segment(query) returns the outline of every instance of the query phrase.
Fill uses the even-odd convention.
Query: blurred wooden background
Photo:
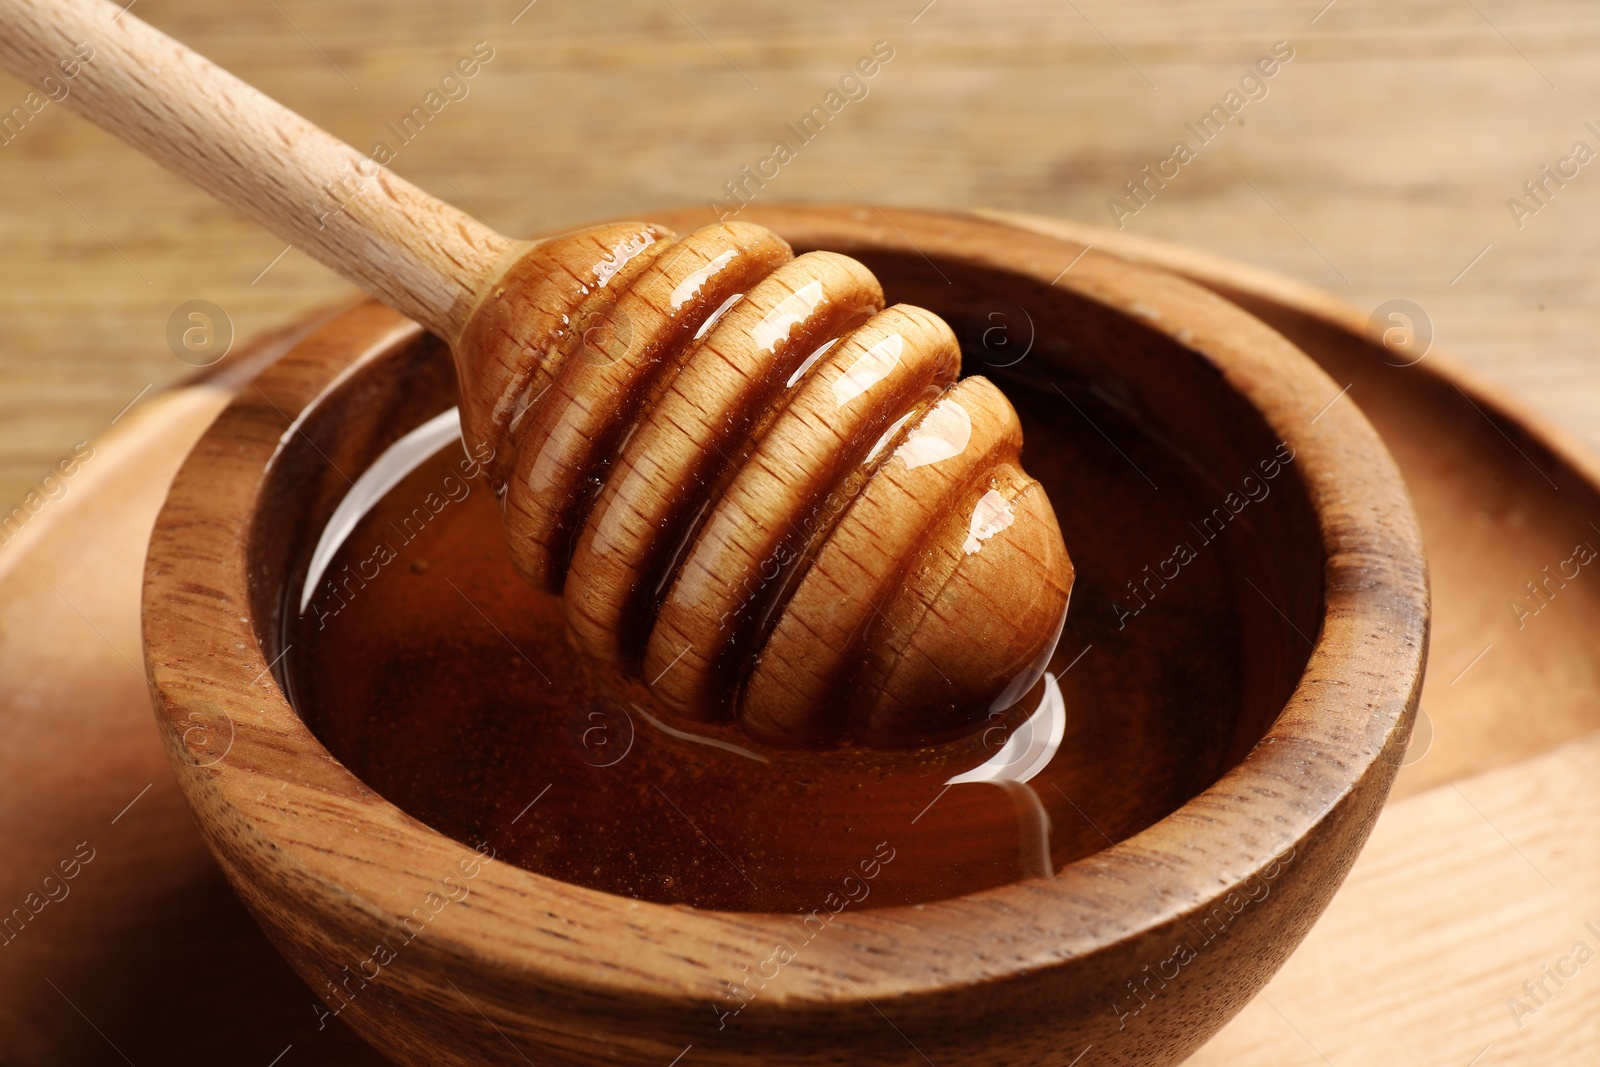
[[[508,232],[532,232],[714,199],[881,39],[895,58],[761,193],[761,198],[1015,209],[1110,224],[1107,200],[1156,162],[1280,40],[1294,56],[1230,125],[1130,220],[1128,232],[1193,244],[1322,285],[1363,309],[1406,298],[1426,311],[1436,342],[1600,448],[1600,370],[1590,341],[1600,324],[1600,159],[1584,166],[1519,227],[1506,203],[1581,140],[1599,150],[1600,8],[1573,0],[1294,1],[910,0],[783,5],[704,0],[442,2],[438,0],[139,0],[134,11],[364,150],[380,139],[480,40],[495,50],[466,98],[448,103],[398,155],[394,170]],[[167,343],[168,316],[190,299],[221,305],[241,338],[350,292],[342,281],[52,102],[0,148],[0,501],[14,501],[78,440],[98,434],[130,403],[189,371]],[[1411,1033],[1402,1061],[1465,1065],[1475,1047],[1419,1058],[1445,1023],[1438,1012],[1405,1017],[1420,974],[1463,983],[1459,1011],[1501,1042],[1478,1065],[1492,1067],[1519,1041],[1502,1001],[1520,993],[1507,968],[1475,974],[1473,947],[1506,931],[1456,919],[1434,931],[1394,930],[1395,942],[1420,936],[1404,970],[1374,964],[1361,1018],[1316,1010],[1351,993],[1289,972],[1205,1053],[1205,1063],[1373,1063],[1390,1035]],[[1378,894],[1416,854],[1386,847],[1383,824],[1354,885]],[[1548,767],[1526,810],[1562,797],[1551,782],[1581,783],[1589,772],[1569,754]],[[1443,829],[1431,859],[1440,868],[1486,860]],[[1485,902],[1485,916],[1511,914],[1528,872],[1507,870],[1506,898]],[[1529,946],[1517,982],[1565,950],[1554,941]],[[1592,1062],[1565,1045],[1514,1062]],[[0,116],[22,101],[27,87],[0,76]],[[1362,1022],[1383,1003],[1399,1014],[1386,1028]],[[1345,918],[1332,913],[1312,937],[1337,938]],[[1564,998],[1555,1016],[1596,1002],[1587,994]],[[1600,900],[1569,902],[1600,920]]]
[[[1495,0],[1136,2],[1097,0],[909,0],[788,4],[663,0],[583,5],[563,0],[317,2],[313,0],[140,0],[136,12],[365,150],[480,39],[496,50],[490,65],[398,155],[396,171],[512,233],[707,201],[752,163],[878,39],[891,42],[896,58],[760,195],[925,206],[1000,207],[1110,222],[1107,201],[1222,97],[1275,41],[1289,41],[1295,56],[1236,120],[1127,225],[1137,233],[1188,242],[1325,285],[1363,308],[1406,297],[1426,309],[1439,342],[1600,446],[1600,379],[1592,352],[1600,229],[1600,161],[1585,167],[1519,230],[1505,202],[1581,138],[1600,148],[1583,123],[1600,117],[1600,7],[1577,0]],[[186,370],[165,341],[168,315],[191,298],[220,304],[242,336],[348,291],[342,280],[305,258],[280,243],[53,103],[0,150],[0,500],[14,499],[74,442],[103,428],[145,385],[166,383]],[[0,77],[0,111],[21,101],[25,87]]]

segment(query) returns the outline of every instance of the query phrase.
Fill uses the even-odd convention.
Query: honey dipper
[[[108,0],[0,0],[0,60],[32,85],[71,83],[65,103],[447,340],[455,358],[465,444],[493,449],[488,471],[502,502],[509,554],[526,581],[562,595],[571,635],[580,650],[638,673],[665,706],[688,720],[737,719],[750,734],[774,743],[908,745],[961,732],[1016,702],[1037,678],[1059,634],[1074,573],[1045,491],[1020,469],[1021,425],[1006,398],[983,377],[958,378],[960,350],[949,328],[930,311],[885,303],[879,283],[860,262],[824,251],[799,256],[767,229],[734,221],[679,236],[649,223],[614,222],[534,243],[509,238],[418,189]]]

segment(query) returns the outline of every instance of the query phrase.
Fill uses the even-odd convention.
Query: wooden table
[[[1574,0],[1240,3],[972,0],[766,5],[661,0],[592,5],[496,0],[484,3],[143,0],[137,12],[364,149],[381,139],[398,148],[396,171],[512,233],[716,199],[880,40],[895,56],[756,197],[1012,209],[1112,224],[1111,198],[1121,196],[1126,233],[1190,243],[1324,286],[1364,310],[1401,298],[1422,308],[1435,341],[1600,449],[1600,381],[1588,337],[1600,323],[1592,264],[1600,251],[1600,163],[1562,163],[1579,139],[1600,153],[1600,8]],[[1195,1062],[1201,1064],[1516,1064],[1591,1063],[1600,1034],[1600,962],[1551,981],[1578,940],[1600,953],[1600,848],[1591,844],[1600,798],[1592,771],[1600,739],[1579,739],[1471,778],[1443,774],[1448,724],[1441,724],[1440,755],[1407,768],[1372,843],[1339,898],[1283,973]],[[168,347],[169,317],[191,299],[219,304],[241,338],[348,291],[338,279],[53,103],[0,140],[0,500],[16,500],[74,445],[191,368]],[[480,40],[494,50],[483,72],[403,146],[391,129]],[[1192,130],[1280,40],[1292,54],[1208,143]],[[1183,138],[1195,152],[1170,178],[1147,180]],[[24,98],[26,87],[0,77],[0,116]],[[1527,730],[1538,733],[1538,679],[1529,679]],[[1127,181],[1144,181],[1143,205],[1127,197]],[[1541,166],[1577,172],[1556,184]],[[1522,186],[1544,180],[1539,203]],[[1498,741],[1456,737],[1457,748]]]

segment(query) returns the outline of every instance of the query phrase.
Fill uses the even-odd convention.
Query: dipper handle
[[[523,246],[431,196],[109,0],[0,0],[0,60],[10,72],[41,91],[66,87],[65,105],[147,154],[453,344],[482,293]]]
[[[456,362],[464,440],[488,462],[516,569],[533,585],[562,595],[573,641],[589,655],[631,668],[680,717],[737,720],[752,734],[777,743],[917,744],[968,729],[1017,703],[1044,670],[1059,635],[1074,572],[1044,488],[1020,468],[1021,424],[1004,395],[981,378],[959,379],[960,349],[947,324],[926,310],[885,306],[881,287],[860,262],[818,251],[799,257],[775,234],[744,222],[710,226],[681,237],[649,223],[611,223],[536,243],[512,241],[415,187],[107,0],[0,0],[0,62],[43,89],[70,82],[66,103],[449,341]]]

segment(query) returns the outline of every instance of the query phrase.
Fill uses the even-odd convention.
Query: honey
[[[711,909],[800,913],[923,903],[1046,874],[1149,826],[1213,782],[1253,739],[1249,732],[1286,694],[1246,684],[1239,653],[1241,620],[1228,572],[1249,549],[1248,530],[1204,546],[1133,615],[1126,580],[1170,553],[1192,516],[1209,510],[1211,484],[1092,390],[1069,387],[1068,397],[1091,427],[1062,418],[1060,397],[1024,389],[1012,391],[1028,442],[1024,460],[1050,492],[1079,569],[1070,612],[1047,673],[1017,706],[963,739],[911,749],[769,747],[734,725],[684,722],[653,701],[643,682],[573,651],[557,598],[520,581],[507,554],[498,505],[479,464],[453,440],[402,477],[356,521],[285,626],[280,674],[296,709],[334,756],[392,803],[443,833],[543,875],[623,896]],[[1139,514],[1138,524],[1107,525],[1105,516]]]

